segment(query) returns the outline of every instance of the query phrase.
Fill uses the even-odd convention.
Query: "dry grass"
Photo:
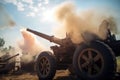
[[[117,71],[120,72],[120,57],[117,57]]]
[[[37,76],[36,75],[32,75],[28,73],[24,73],[26,74],[18,75],[2,75],[0,79],[1,80],[38,80]]]

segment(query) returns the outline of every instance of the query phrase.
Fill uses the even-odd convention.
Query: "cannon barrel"
[[[62,39],[56,38],[57,37],[47,35],[33,30],[27,28],[26,30],[36,35],[48,40],[51,42],[53,42],[60,45],[63,45],[63,43]]]
[[[2,60],[2,62],[5,62],[19,55],[20,54],[15,54],[17,55],[14,55],[8,58]]]

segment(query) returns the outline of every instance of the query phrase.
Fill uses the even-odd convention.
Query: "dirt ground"
[[[1,75],[0,73],[0,80],[38,80],[38,78],[36,74],[34,73],[30,74],[32,73],[23,73],[21,74],[11,74]],[[67,70],[57,70],[57,71],[53,80],[82,80],[80,79],[79,79],[75,76],[69,74],[71,73]],[[120,75],[120,61],[116,61],[119,62],[117,68],[118,73],[119,71],[119,75]],[[120,76],[118,76],[116,79],[113,80],[120,80]]]
[[[32,74],[31,73],[22,73],[22,74],[6,74],[6,75],[2,75],[0,74],[0,80],[38,80],[38,78],[37,75],[35,73],[32,73]],[[53,80],[82,80],[77,78],[76,76],[73,76],[73,75],[69,75],[71,73],[68,70],[59,70],[56,72],[56,74]],[[118,72],[120,72],[120,63],[118,64],[118,68],[117,69]],[[113,80],[120,80],[120,76],[118,76],[119,77]],[[120,61],[119,61],[120,62]],[[119,75],[120,75],[120,74]]]
[[[17,75],[10,74],[4,75],[0,75],[0,80],[38,80],[38,78],[36,74],[24,73],[25,74]],[[55,76],[53,80],[82,80],[80,79],[79,79],[75,76],[69,75],[69,72],[66,70],[60,70],[58,71],[57,71]],[[113,80],[119,80],[120,78],[116,79]]]
[[[3,75],[0,76],[0,80],[38,80],[38,78],[36,74],[25,73],[20,75],[15,75],[11,74]],[[76,80],[75,76],[70,76],[68,71],[66,70],[61,70],[57,71],[55,76],[54,79],[55,80]]]

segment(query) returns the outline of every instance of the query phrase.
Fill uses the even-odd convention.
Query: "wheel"
[[[77,75],[79,77],[86,80],[105,80],[112,79],[113,75],[114,76],[116,69],[116,59],[113,52],[110,48],[110,47],[106,45],[106,44],[99,41],[94,41],[88,44],[82,43],[81,43],[79,47],[77,48],[73,57],[73,68],[74,68]]]
[[[56,61],[54,57],[51,53],[52,52],[43,52],[39,54],[36,60],[36,68],[37,74],[39,78],[39,80],[52,80],[56,72]]]

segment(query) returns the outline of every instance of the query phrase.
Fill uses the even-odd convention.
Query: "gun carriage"
[[[3,73],[1,74],[6,73],[7,73],[11,71],[13,68],[14,70],[15,64],[15,60],[12,60],[13,58],[19,55],[20,54],[18,54],[11,56],[7,54],[6,54],[0,57],[0,73]]]
[[[36,58],[36,63],[35,63],[37,74],[40,80],[49,80],[53,79],[54,76],[56,72],[56,70],[65,69],[69,69],[70,72],[74,73],[79,77],[86,80],[97,80],[110,79],[114,77],[116,70],[117,65],[116,62],[116,57],[120,55],[120,40],[116,40],[115,35],[111,33],[109,29],[108,30],[107,38],[104,40],[99,39],[99,38],[92,40],[88,42],[83,42],[79,44],[74,44],[71,40],[69,36],[65,37],[67,38],[61,39],[57,38],[53,36],[49,36],[45,34],[29,29],[26,30],[49,41],[58,44],[54,46],[49,47],[53,50],[53,53],[49,51],[44,51],[38,54]]]

